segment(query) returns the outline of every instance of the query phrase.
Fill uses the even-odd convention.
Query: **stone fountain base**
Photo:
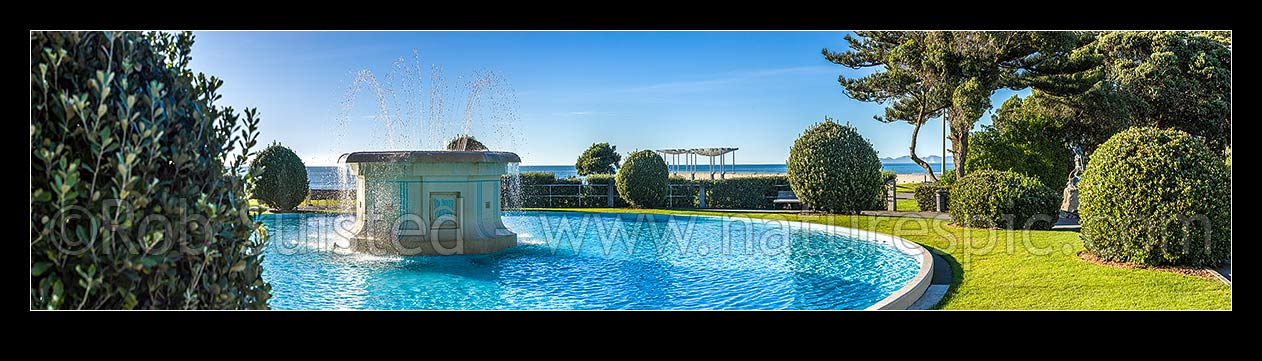
[[[400,239],[396,240],[386,239],[377,239],[370,237],[359,236],[351,239],[351,250],[355,252],[378,255],[415,256],[437,256],[467,254],[484,254],[491,253],[517,246],[517,234],[508,231],[508,234],[500,235],[494,237],[474,240],[456,240]]]
[[[380,255],[447,255],[491,253],[517,245],[516,234],[504,226],[501,219],[500,182],[508,162],[520,162],[520,158],[514,153],[485,151],[393,151],[389,152],[357,152],[343,155],[342,159],[356,176],[356,221],[352,228],[351,249],[358,252]]]

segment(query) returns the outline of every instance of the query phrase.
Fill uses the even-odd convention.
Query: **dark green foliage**
[[[789,190],[787,176],[758,176],[727,179],[705,180],[697,181],[705,184],[706,194],[706,208],[731,209],[771,209],[775,205],[771,202],[780,190]]]
[[[277,143],[274,143],[262,151],[250,164],[250,173],[256,175],[253,197],[268,206],[281,212],[291,212],[309,195],[309,180],[304,163],[292,150]]]
[[[968,227],[1019,229],[1050,229],[1058,219],[1059,198],[1055,192],[1043,185],[1035,178],[1012,172],[988,170],[976,170],[958,180],[950,189],[948,211],[956,224]]]
[[[489,149],[474,137],[470,135],[461,135],[450,140],[445,147],[446,150],[451,151],[485,151]]]
[[[682,176],[677,175],[669,177],[668,182],[672,186],[668,206],[675,208],[695,208],[699,207],[699,197],[700,182],[706,180],[691,180]]]
[[[615,182],[615,176],[611,174],[593,174],[586,177],[587,184],[592,185],[604,185],[613,187],[614,207],[626,207],[627,203],[618,194]],[[607,196],[609,191],[605,186],[593,186],[589,187],[584,187],[584,194],[593,196],[583,198],[583,207],[606,207],[608,204],[606,198],[600,196]]]
[[[1105,59],[1103,67],[1108,80],[1133,97],[1133,124],[1163,128],[1175,128],[1203,138],[1210,148],[1220,151],[1230,143],[1231,79],[1231,50],[1228,44],[1223,43],[1220,36],[1181,31],[1152,31],[1148,32],[1108,32],[1100,35],[1092,48]]]
[[[941,188],[934,184],[929,184],[927,183],[918,185],[915,190],[914,197],[920,211],[936,211],[936,191]]]
[[[575,167],[579,175],[584,176],[595,174],[614,174],[619,162],[621,161],[621,155],[617,153],[616,146],[612,146],[607,143],[595,143],[590,147],[577,159]]]
[[[548,187],[538,186],[556,183],[556,178],[554,172],[522,172],[518,174],[521,197],[521,207],[530,208],[548,207]],[[513,181],[511,175],[506,175],[502,177],[501,186],[502,204],[508,205],[512,203],[510,198],[512,190]]]
[[[1128,127],[1135,103],[1133,96],[1120,90],[1110,82],[1101,81],[1085,93],[1059,96],[1035,90],[1025,99],[1015,96],[1005,101],[992,119],[995,127],[1005,130],[1013,126],[1020,127],[1024,124],[1037,125],[1035,129],[1037,136],[1055,140],[1062,144],[1081,147],[1085,154],[1090,155],[1097,146],[1105,141],[1114,134]]]
[[[824,122],[818,123],[805,131],[795,142],[791,149],[787,167],[788,178],[794,192],[805,203],[816,209],[836,213],[854,213],[875,208],[880,210],[882,197],[881,165],[876,153],[868,141],[861,136],[853,126],[839,124],[827,118]]]
[[[251,174],[239,174],[257,141],[258,112],[247,108],[242,118],[230,107],[218,107],[220,79],[193,72],[188,66],[193,38],[192,33],[54,32],[31,32],[31,288],[31,308],[43,309],[266,309],[271,287],[261,278],[263,251],[267,237],[246,207]]]
[[[553,172],[521,172],[518,176],[522,185],[531,184],[549,184],[554,183],[557,178]]]
[[[1143,127],[1130,129],[1117,134],[1098,148],[1080,180],[1080,220],[1085,249],[1105,259],[1154,265],[1211,266],[1229,260],[1231,244],[1231,186],[1227,167],[1217,152],[1209,149],[1204,142],[1181,131]]]
[[[956,182],[957,178],[956,173],[948,171],[941,175],[935,185],[944,188],[949,188]]]
[[[975,123],[990,106],[989,97],[999,88],[1021,89],[1029,87],[1057,94],[1075,94],[1084,92],[1099,79],[1099,72],[1095,70],[1100,58],[1091,52],[1075,51],[1090,42],[1092,36],[1087,33],[1055,31],[867,31],[845,36],[849,50],[838,53],[823,49],[823,54],[828,61],[854,69],[873,68],[877,70],[858,78],[838,77],[847,95],[856,100],[888,104],[885,117],[877,117],[883,121],[905,121],[914,125],[911,150],[914,157],[916,134],[926,119],[948,113],[957,172],[964,174],[968,157],[969,135]]]
[[[577,186],[582,184],[582,179],[570,175],[569,177],[557,178],[553,184],[550,191],[553,197],[550,202],[550,207],[561,208],[569,208],[580,207],[581,198],[579,197],[583,192],[583,187]]]
[[[1040,182],[1054,189],[1064,189],[1072,160],[1066,146],[1056,138],[1046,135],[1033,125],[1018,127],[1024,123],[1011,124],[1004,128],[987,127],[984,131],[974,133],[971,137],[972,154],[967,162],[967,170],[987,170],[1012,171],[1037,178]]]
[[[618,170],[615,181],[619,195],[632,206],[638,208],[654,208],[661,207],[666,204],[668,192],[668,180],[669,172],[666,164],[660,156],[651,150],[643,150],[629,154],[622,167]]]
[[[883,184],[887,184],[897,179],[897,175],[894,171],[890,171],[882,170],[881,172],[881,176]]]

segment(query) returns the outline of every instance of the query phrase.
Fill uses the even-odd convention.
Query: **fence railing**
[[[578,184],[557,183],[547,184],[521,185],[522,206],[527,208],[538,207],[556,208],[561,207],[617,207],[626,205],[618,196],[614,184]],[[668,185],[667,208],[707,208],[708,204],[706,197],[706,183],[672,183]],[[786,185],[773,185],[773,194],[761,196],[766,200],[766,206],[771,207],[773,200],[777,198],[774,191],[791,189]],[[508,204],[507,198],[504,204]]]

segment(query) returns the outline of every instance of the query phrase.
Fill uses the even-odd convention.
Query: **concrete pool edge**
[[[934,263],[932,254],[921,245],[899,237],[887,235],[903,242],[914,246],[918,254],[912,254],[900,248],[903,253],[920,258],[920,268],[916,276],[901,288],[889,296],[866,309],[867,310],[907,310],[912,306],[923,296],[930,286]]]
[[[865,308],[864,310],[906,310],[912,307],[926,292],[931,284],[934,267],[933,255],[926,248],[915,242],[896,236],[879,232],[817,223],[801,222],[808,224],[822,226],[836,234],[852,238],[891,246],[903,254],[917,258],[919,262],[919,269],[916,275],[903,286],[885,298]]]

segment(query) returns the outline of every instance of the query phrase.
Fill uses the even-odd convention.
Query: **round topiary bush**
[[[856,213],[861,210],[881,209],[883,184],[880,161],[870,143],[860,135],[853,126],[839,124],[827,118],[824,122],[819,123],[806,130],[795,142],[791,148],[787,168],[790,186],[801,201],[813,208],[834,213]]]
[[[619,196],[632,206],[638,208],[647,208],[660,207],[666,200],[668,193],[668,169],[664,160],[655,152],[646,150],[630,153],[619,170],[614,179]]]
[[[1050,229],[1058,218],[1059,199],[1056,193],[1033,177],[1010,171],[981,170],[972,172],[956,181],[950,188],[948,210],[954,222],[962,226],[991,228],[996,227],[1010,229]]]
[[[292,150],[277,143],[274,143],[261,152],[250,165],[250,171],[257,175],[253,197],[271,208],[284,212],[292,211],[302,201],[307,198],[309,190],[309,182],[304,163]]]
[[[1080,180],[1080,220],[1085,249],[1106,260],[1140,263],[1150,265],[1177,265],[1208,266],[1220,264],[1230,258],[1231,237],[1230,204],[1231,200],[1230,181],[1225,163],[1200,140],[1182,131],[1151,128],[1131,128],[1113,136],[1095,151]]]

